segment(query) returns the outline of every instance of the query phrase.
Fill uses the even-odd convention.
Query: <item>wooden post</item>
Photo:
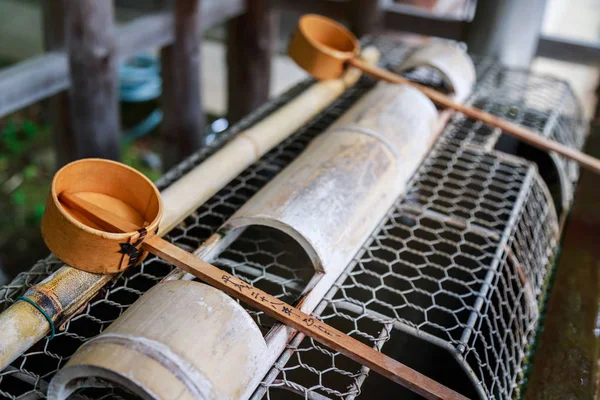
[[[247,0],[247,13],[230,20],[227,24],[227,56],[228,78],[227,82],[228,92],[228,117],[231,122],[235,122],[268,100],[270,89],[271,67],[277,25],[277,15],[269,6],[269,0]]]
[[[114,9],[112,1],[83,0],[65,0],[67,16],[66,31],[66,41],[68,50],[71,81],[69,96],[73,134],[73,158],[98,157],[119,160],[120,154],[119,110],[117,80],[117,59],[114,20]]]
[[[355,35],[359,38],[367,34],[376,32],[381,29],[383,21],[382,16],[383,16],[382,9],[379,0],[352,0],[349,6],[351,7],[350,14],[350,26]]]
[[[164,115],[163,126],[163,162],[165,167],[169,168],[188,155],[200,148],[204,144],[205,128],[205,120],[201,98],[201,47],[200,0],[175,0],[173,5],[175,17],[175,39],[173,44],[165,47],[161,51],[163,89],[162,106]]]
[[[51,122],[56,156],[56,162],[55,166],[57,169],[75,159],[73,132],[70,119],[68,93],[63,91],[49,99],[50,118]],[[44,47],[46,51],[53,51],[63,48],[65,43],[65,16],[64,1],[43,0],[42,2],[43,22]]]

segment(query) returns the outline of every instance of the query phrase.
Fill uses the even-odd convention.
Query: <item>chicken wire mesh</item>
[[[549,194],[533,165],[505,155],[489,153],[444,139],[435,148],[414,178],[408,194],[397,202],[386,219],[369,239],[346,272],[335,284],[317,312],[328,323],[362,340],[446,385],[460,390],[470,397],[514,398],[524,377],[528,350],[533,341],[545,290],[544,286],[556,247],[558,223]],[[265,382],[262,389],[271,399],[285,396],[273,393],[284,388],[302,394],[307,398],[352,398],[359,395],[366,370],[351,362],[345,364],[338,361],[342,356],[308,340],[289,345],[295,352],[284,354],[275,367],[278,378]],[[385,380],[370,384],[371,376],[362,392],[369,398],[375,394],[392,393],[403,398],[412,398],[410,391],[391,387]],[[451,370],[450,363],[459,363],[467,373]],[[330,359],[326,367],[315,368],[324,358]]]
[[[466,394],[497,398],[517,397],[525,376],[530,350],[537,327],[547,279],[558,237],[558,223],[552,200],[533,163],[492,151],[500,133],[477,122],[456,115],[411,182],[407,196],[401,198],[313,313],[342,331],[451,386],[459,386]],[[140,296],[171,271],[172,267],[154,256],[145,261],[140,268],[121,273],[51,339],[43,339],[0,373],[0,395],[12,399],[44,398],[48,382],[82,343],[101,332]],[[470,102],[529,126],[570,146],[581,147],[585,134],[575,99],[567,85],[522,71],[505,70],[486,59],[475,58],[478,82]],[[349,359],[297,334],[252,397],[289,398],[291,392],[308,399],[371,397],[389,390],[399,395],[401,391]],[[288,164],[318,135],[374,85],[372,80],[363,78],[334,104],[236,178],[171,232],[168,240],[193,251],[255,193]],[[313,272],[302,251],[288,238],[257,228],[249,228],[214,263],[291,304],[299,298]],[[162,189],[217,150],[229,138],[260,120],[302,92],[311,82],[306,81],[270,102],[233,127],[216,142],[183,162],[156,183]],[[0,289],[0,306],[6,308],[18,296],[63,265],[52,255]],[[388,38],[378,38],[373,41],[382,51],[384,63],[391,67],[400,64],[412,48]],[[83,390],[74,396],[81,398],[133,398],[130,394],[117,388]],[[435,71],[419,70],[407,74],[412,78],[439,88],[442,79]],[[265,334],[273,325],[274,321],[250,309],[250,313]],[[509,107],[518,103],[521,111],[540,117],[534,120]],[[570,184],[578,178],[576,168],[571,174]],[[451,368],[455,362],[463,368]]]

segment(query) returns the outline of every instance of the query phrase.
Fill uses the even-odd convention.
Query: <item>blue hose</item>
[[[122,63],[119,70],[119,74],[120,90],[119,95],[121,101],[130,103],[143,102],[155,99],[161,95],[162,89],[162,80],[160,76],[160,67],[157,57],[149,55],[138,55],[132,59]],[[162,120],[163,114],[161,110],[155,109],[152,113],[139,123],[124,133],[124,140],[128,142],[142,136],[147,134],[157,127]]]

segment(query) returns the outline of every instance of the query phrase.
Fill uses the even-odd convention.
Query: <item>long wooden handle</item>
[[[359,363],[366,366],[387,378],[403,386],[428,399],[444,399],[463,400],[467,398],[418,372],[351,337],[313,317],[224,271],[204,261],[157,236],[153,236],[142,243],[143,249],[174,265],[232,296],[261,311],[279,321],[297,330]],[[64,192],[58,197],[65,205],[81,212],[96,223],[110,231],[134,232],[140,228],[132,222],[124,220],[113,213],[83,199],[76,194]]]
[[[538,148],[549,151],[553,151],[579,163],[582,166],[596,173],[600,174],[600,160],[552,140],[547,139],[524,127],[470,106],[464,105],[456,102],[451,98],[437,91],[406,79],[398,75],[381,68],[365,63],[358,58],[351,58],[348,63],[354,67],[359,69],[368,74],[385,81],[398,84],[405,84],[417,88],[435,103],[443,107],[449,108],[461,113],[469,117],[483,122],[491,126],[502,129],[502,131],[513,136]]]

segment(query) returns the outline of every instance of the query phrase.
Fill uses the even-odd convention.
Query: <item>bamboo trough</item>
[[[222,148],[162,192],[164,208],[157,236],[163,236],[245,169],[331,104],[360,79],[360,70],[350,69],[339,79],[316,82],[296,98],[266,118],[235,137]],[[18,301],[0,314],[0,334],[0,370],[4,368],[46,335],[61,327],[91,300],[101,288],[113,278],[112,274],[99,274],[78,270],[65,265],[41,282],[28,290],[24,296],[44,310],[52,323],[33,305],[24,301]],[[361,53],[367,63],[376,63],[380,55],[375,47],[368,47]]]
[[[299,157],[249,201],[193,254],[210,263],[250,225],[266,225],[288,234],[300,244],[312,262],[315,274],[298,306],[298,312],[310,314],[393,203],[404,191],[410,178],[433,144],[447,119],[439,116],[433,104],[418,91],[409,87],[381,83],[343,115],[330,129],[313,141]],[[121,377],[112,381],[148,398],[172,398],[164,393],[153,397],[153,376],[140,371],[134,378],[122,379],[126,375],[120,367],[109,363],[102,365],[103,375],[96,373],[99,367],[94,360],[106,351],[103,345],[147,302],[152,302],[155,295],[149,292],[140,299],[132,312],[128,311],[106,332],[87,343],[51,382],[50,398],[61,399],[76,388],[93,384],[96,380],[117,375]],[[303,327],[276,325],[266,337],[267,349],[254,361],[250,382],[243,380],[239,387],[254,388],[297,329]],[[227,369],[223,366],[233,360],[216,360],[206,357],[196,359],[195,372],[202,371],[204,381],[210,382],[209,386],[218,390],[221,383],[210,379],[210,371]],[[177,314],[176,305],[165,304],[152,318],[170,320],[170,315]],[[418,392],[429,398],[461,398],[458,394],[436,392],[430,387]],[[192,277],[176,269],[161,285]],[[153,335],[152,328],[135,329],[136,335],[144,340]],[[236,343],[236,336],[217,344],[226,347]],[[178,336],[194,335],[189,331],[178,331]],[[170,343],[163,338],[161,344],[172,350]],[[244,398],[250,391],[232,398]],[[337,350],[335,342],[325,342]],[[170,376],[177,376],[170,370]]]

